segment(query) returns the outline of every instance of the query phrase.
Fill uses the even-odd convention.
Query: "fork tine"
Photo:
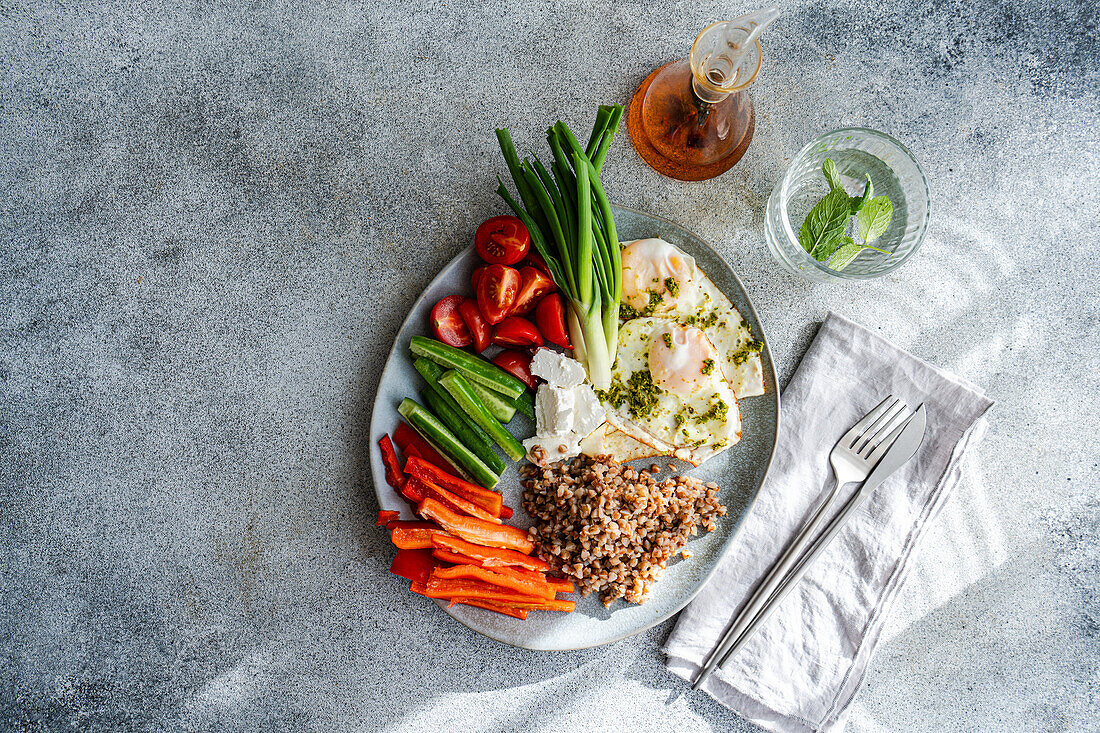
[[[905,427],[908,423],[917,413],[912,410],[909,415],[888,434],[869,455],[866,460],[872,465],[877,465],[881,459],[898,438]]]
[[[902,400],[897,399],[884,414],[883,414],[854,441],[852,448],[855,452],[860,453],[867,445],[869,439],[880,433],[884,426],[888,425],[898,413],[904,411],[907,407]]]
[[[865,459],[890,435],[891,431],[895,430],[898,423],[904,424],[915,413],[906,406],[898,412],[861,446],[858,454]]]
[[[863,432],[864,428],[879,417],[889,406],[891,402],[897,400],[890,394],[878,405],[870,411],[860,420],[838,441],[838,445],[850,448],[853,443]]]

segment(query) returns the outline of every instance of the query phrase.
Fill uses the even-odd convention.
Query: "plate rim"
[[[685,608],[710,581],[727,552],[740,533],[745,519],[754,507],[761,489],[771,470],[778,444],[782,418],[779,382],[765,327],[740,277],[724,256],[706,240],[685,227],[659,215],[612,203],[613,210],[626,211],[639,216],[653,219],[686,233],[704,245],[727,269],[744,296],[745,302],[759,329],[759,337],[762,342],[775,390],[774,398],[776,410],[774,433],[763,472],[743,512],[718,553],[717,558],[703,576],[695,589],[669,611],[651,622],[609,639],[576,646],[549,649],[517,643],[471,625],[452,612],[443,599],[433,599],[446,614],[471,631],[510,647],[546,653],[574,651],[608,645],[639,634],[667,621]],[[379,408],[380,387],[386,378],[401,335],[412,321],[413,313],[453,263],[470,250],[468,245],[445,263],[413,302],[395,335],[377,382],[369,427],[369,440],[373,444]],[[369,466],[376,499],[381,501],[381,492],[375,468],[376,451],[371,449]]]

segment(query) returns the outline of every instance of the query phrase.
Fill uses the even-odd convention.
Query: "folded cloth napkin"
[[[818,503],[829,473],[828,454],[840,436],[887,395],[894,394],[914,408],[924,402],[928,414],[924,441],[913,458],[885,482],[871,496],[747,645],[710,676],[703,689],[749,721],[778,732],[842,730],[852,699],[862,681],[888,613],[916,553],[925,530],[957,484],[964,455],[984,432],[984,414],[993,403],[978,389],[959,378],[918,359],[839,315],[829,314],[782,397],[781,425],[772,467],[736,539],[711,580],[682,614],[664,649],[670,670],[687,680],[693,678],[738,609]],[[836,510],[855,489],[854,484],[841,494]]]

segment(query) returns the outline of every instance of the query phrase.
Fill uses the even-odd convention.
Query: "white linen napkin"
[[[782,396],[779,437],[772,467],[738,535],[713,578],[682,614],[664,649],[671,672],[691,680],[739,608],[817,504],[829,473],[828,454],[840,436],[890,393],[914,407],[923,402],[928,413],[925,439],[912,460],[881,485],[747,645],[709,678],[703,689],[746,719],[777,732],[842,730],[853,698],[862,681],[889,610],[928,526],[958,482],[962,457],[984,432],[984,414],[993,403],[976,387],[909,354],[841,316],[829,314]],[[841,494],[836,511],[857,485],[853,484]]]

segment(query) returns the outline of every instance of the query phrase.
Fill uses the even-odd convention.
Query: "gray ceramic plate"
[[[458,606],[444,610],[456,619],[481,634],[513,646],[539,650],[566,650],[603,645],[645,630],[677,613],[696,595],[716,568],[717,560],[732,541],[770,466],[778,428],[779,401],[775,373],[762,326],[740,281],[723,259],[705,241],[667,220],[622,207],[613,208],[618,232],[623,241],[647,237],[661,237],[688,252],[749,322],[755,335],[766,342],[763,352],[766,395],[740,400],[743,423],[743,438],[736,446],[690,472],[705,480],[715,480],[722,488],[721,498],[729,511],[715,532],[698,534],[688,545],[693,557],[671,563],[643,606],[619,602],[606,610],[596,597],[582,598],[578,595],[575,613],[533,612],[525,622],[477,608]],[[402,325],[381,377],[371,421],[371,441],[376,444],[383,434],[392,431],[399,417],[396,408],[402,398],[416,395],[421,383],[407,351],[411,335],[427,334],[429,313],[433,304],[446,295],[469,292],[469,274],[480,263],[472,247],[454,258],[427,287]],[[412,518],[408,507],[385,482],[379,451],[371,450],[371,467],[376,492],[381,508],[403,511],[403,518]],[[529,523],[522,509],[517,468],[511,465],[497,487],[504,495],[505,503],[517,511],[511,523],[524,527]],[[533,433],[533,425],[519,413],[508,427],[521,439]]]

